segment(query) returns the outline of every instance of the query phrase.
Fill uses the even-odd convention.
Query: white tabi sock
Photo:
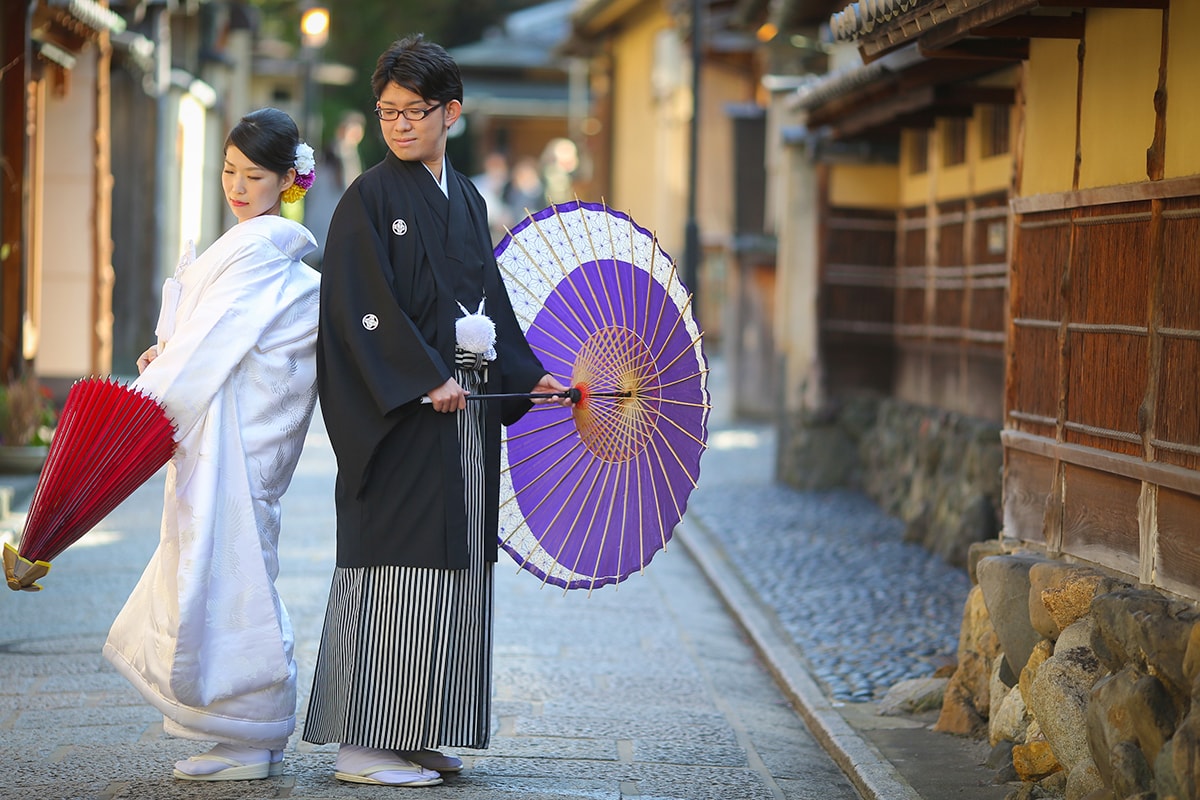
[[[261,749],[225,744],[218,744],[201,756],[175,762],[175,769],[189,775],[209,775],[227,769],[231,765],[217,759],[227,759],[242,765],[262,764],[274,760],[272,751],[268,749]],[[209,755],[215,758],[204,758]]]

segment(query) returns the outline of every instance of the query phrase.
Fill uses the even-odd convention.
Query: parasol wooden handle
[[[31,561],[21,556],[16,549],[9,543],[5,541],[3,556],[4,567],[8,587],[15,591],[39,591],[43,588],[34,582],[46,575],[51,567],[50,563],[43,561]]]
[[[569,398],[571,402],[577,404],[581,402],[585,395],[584,391],[577,387],[573,387],[563,392],[549,393],[507,393],[485,394],[467,394],[467,400],[524,399],[542,399]],[[633,393],[626,391],[616,391],[612,392],[588,392],[587,397],[630,397]],[[422,396],[420,403],[427,404],[433,402],[426,396]]]

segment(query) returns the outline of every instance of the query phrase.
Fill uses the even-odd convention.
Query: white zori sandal
[[[335,765],[335,778],[342,781],[365,784],[416,787],[434,786],[443,783],[440,774],[398,756],[396,752],[341,743]]]
[[[174,777],[181,780],[208,781],[252,780],[280,776],[283,771],[283,752],[224,744],[218,744],[207,752],[175,763]]]
[[[437,750],[428,749],[413,751],[394,751],[397,755],[426,769],[442,773],[459,773],[463,767],[462,759],[452,755],[446,755]]]

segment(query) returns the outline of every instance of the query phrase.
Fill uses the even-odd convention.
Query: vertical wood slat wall
[[[835,395],[860,389],[886,393],[892,388],[894,311],[896,284],[896,216],[893,212],[839,207],[824,207],[822,211],[823,246],[819,295],[820,346],[826,392]]]
[[[937,217],[930,219],[923,209],[908,209],[900,214],[900,270],[898,278],[898,335],[902,341],[949,341],[975,345],[998,353],[1004,346],[1004,306],[1008,285],[1007,196],[995,195],[937,204]],[[925,253],[926,243],[935,227],[936,261],[931,264]],[[994,229],[998,225],[1003,232],[1000,241],[996,240]]]
[[[1125,572],[1146,583],[1192,597],[1200,596],[1200,531],[1193,521],[1200,516],[1200,411],[1195,389],[1200,367],[1200,207],[1200,186],[1194,178],[1015,201],[1009,363],[1006,391],[1005,527],[1007,535],[1044,546],[1051,553],[1075,556]]]
[[[820,312],[823,358],[831,393],[864,388],[899,396],[905,401],[998,420],[1002,414],[1007,278],[1007,196],[998,194],[939,204],[929,212],[923,207],[894,212],[836,207],[825,210]],[[897,389],[893,382],[901,361],[908,373],[920,373]]]

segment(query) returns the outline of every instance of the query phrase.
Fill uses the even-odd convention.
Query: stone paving
[[[814,675],[834,699],[852,702],[879,700],[892,685],[907,678],[930,677],[938,667],[954,660],[963,605],[971,585],[967,576],[918,545],[902,541],[902,523],[884,514],[861,493],[846,491],[800,492],[772,481],[776,433],[767,425],[717,419],[702,469],[701,485],[688,510],[712,532],[740,573],[776,615],[810,663]]]
[[[544,588],[504,557],[498,566],[494,735],[490,750],[462,752],[468,771],[434,790],[440,797],[719,800],[900,800],[1003,797],[1004,786],[989,786],[978,743],[929,732],[930,719],[877,718],[872,701],[899,679],[927,676],[953,655],[968,577],[917,546],[902,542],[900,526],[852,492],[801,493],[773,482],[775,436],[770,425],[729,419],[720,361],[714,364],[710,451],[704,455],[701,480],[676,539],[642,574],[589,596]],[[7,594],[0,601],[0,762],[6,766],[0,798],[367,798],[393,796],[396,790],[341,784],[330,777],[334,748],[305,745],[293,736],[284,777],[265,781],[190,785],[170,779],[169,763],[197,751],[196,744],[163,736],[160,719],[98,655],[106,631],[154,546],[161,507],[161,479],[142,488],[99,528],[57,560],[41,595]],[[332,564],[332,454],[317,424],[287,497],[280,588],[296,627],[302,721]],[[1,480],[17,489],[17,508],[28,499],[33,480]]]
[[[497,570],[497,613],[492,747],[486,751],[458,751],[468,766],[464,774],[428,791],[441,798],[546,800],[578,797],[590,800],[856,800],[860,793],[808,729],[684,547],[673,544],[641,575],[589,595],[546,588],[503,556]],[[0,601],[0,798],[90,799],[379,798],[396,796],[396,789],[339,783],[331,776],[335,746],[307,746],[296,733],[287,747],[284,777],[260,781],[207,784],[174,781],[170,763],[202,749],[197,743],[166,737],[159,717],[99,655],[105,633],[156,544],[162,485],[160,476],[139,490],[95,530],[56,560],[40,594],[5,592]],[[280,588],[296,629],[301,719],[305,708],[333,560],[331,489],[334,464],[320,426],[311,433],[296,478],[285,499]]]

